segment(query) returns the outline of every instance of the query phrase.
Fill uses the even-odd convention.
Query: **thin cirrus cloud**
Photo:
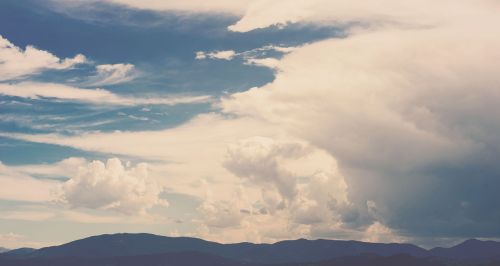
[[[143,105],[147,104],[154,105],[166,105],[189,104],[202,103],[210,101],[211,96],[174,96],[150,98],[127,97],[118,95],[103,89],[83,89],[61,84],[49,83],[22,82],[12,84],[0,83],[0,95],[12,96],[31,99],[50,98],[61,100],[80,102],[98,105],[111,105],[124,106]]]
[[[69,69],[78,64],[82,64],[88,62],[85,56],[81,54],[79,54],[72,58],[61,59],[49,52],[35,48],[34,46],[27,46],[24,50],[18,47],[0,35],[0,81],[22,78],[31,75],[39,73],[44,70],[54,69],[57,70]]]

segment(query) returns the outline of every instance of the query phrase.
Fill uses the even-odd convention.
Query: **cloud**
[[[277,68],[279,64],[279,60],[275,58],[248,58],[245,63],[250,65],[263,66],[268,68],[275,69]]]
[[[230,60],[232,60],[237,54],[235,51],[231,50],[227,50],[223,51],[219,51],[207,52],[200,51],[196,52],[196,59],[201,60],[209,58],[210,59]]]
[[[491,159],[497,157],[498,135],[499,127],[495,114],[500,98],[497,90],[500,80],[495,72],[496,62],[500,59],[498,29],[489,26],[500,22],[492,10],[496,3],[486,1],[467,9],[468,3],[451,4],[454,8],[438,23],[423,27],[384,26],[351,31],[346,38],[325,40],[301,47],[284,57],[275,67],[279,70],[274,81],[261,87],[235,94],[221,102],[222,109],[229,114],[262,119],[285,129],[296,137],[328,151],[339,163],[339,168],[345,178],[349,193],[349,201],[363,210],[370,201],[376,203],[377,209],[376,215],[382,224],[391,230],[411,236],[440,237],[498,237],[500,232],[494,225],[499,223],[499,212],[492,203],[500,200],[495,190],[480,184],[498,185],[499,169]],[[414,14],[417,21],[432,21],[417,10]],[[404,13],[395,13],[395,19]]]
[[[97,74],[89,79],[85,84],[88,86],[95,86],[112,85],[129,82],[134,79],[137,75],[134,64],[125,64],[121,63],[119,64],[105,64],[96,66],[96,70]]]
[[[207,1],[199,0],[177,1],[173,0],[159,1],[149,0],[145,1],[135,0],[104,0],[108,2],[125,5],[134,8],[164,11],[171,11],[189,13],[224,13],[229,15],[242,14],[247,6],[253,1],[251,0],[217,0]]]
[[[237,22],[229,26],[229,30],[239,32],[247,32],[252,30],[274,26],[283,27],[291,23],[309,23],[326,26],[367,25],[373,26],[388,25],[398,25],[402,27],[415,26],[424,27],[437,24],[445,24],[451,21],[459,21],[466,17],[474,16],[481,19],[484,13],[491,15],[490,7],[495,9],[498,4],[491,0],[480,0],[479,2],[443,0],[438,2],[429,0],[405,2],[394,0],[382,0],[370,2],[353,2],[346,0],[261,0],[257,1],[245,0],[219,0],[213,1],[189,0],[180,2],[176,1],[168,1],[110,0],[102,0],[110,3],[121,4],[133,8],[161,11],[170,11],[182,14],[196,14],[200,13],[215,14],[225,13],[239,18]]]
[[[40,248],[54,245],[56,243],[44,242],[33,241],[27,240],[28,236],[21,235],[13,232],[10,232],[6,233],[0,234],[0,246],[7,248],[12,249],[23,247]]]
[[[84,55],[79,54],[72,58],[61,59],[47,51],[41,50],[31,46],[27,46],[24,50],[16,46],[6,39],[0,36],[0,81],[11,80],[39,73],[44,70],[54,69],[56,70],[69,69],[78,64],[82,64],[88,62]]]
[[[49,83],[21,82],[20,83],[8,84],[0,83],[0,95],[5,95],[32,99],[47,98],[53,98],[68,101],[82,102],[96,105],[100,104],[126,106],[139,105],[170,105],[183,104],[202,103],[210,100],[210,96],[182,96],[149,98],[145,98],[121,96],[104,89],[83,89],[61,84]]]
[[[12,220],[33,221],[41,221],[49,219],[54,217],[55,213],[50,212],[38,211],[3,211],[1,212],[0,213],[0,219]]]
[[[245,7],[245,14],[234,24],[227,28],[232,31],[246,32],[256,29],[274,26],[282,27],[292,23],[310,23],[328,26],[346,26],[351,24],[376,26],[387,25],[398,25],[402,27],[414,26],[425,27],[430,25],[441,24],[460,20],[464,17],[473,15],[479,17],[485,12],[490,12],[484,7],[498,5],[493,1],[486,0],[472,3],[467,1],[451,1],[447,0],[438,2],[426,0],[422,1],[402,2],[395,0],[382,0],[371,2],[354,2],[343,0],[301,0],[297,1],[279,0],[265,0],[263,1],[256,1]]]
[[[497,191],[500,170],[494,158],[498,158],[500,125],[495,114],[500,103],[498,65],[500,59],[498,29],[497,3],[493,1],[468,2],[464,1],[416,2],[388,1],[349,3],[345,1],[260,1],[240,7],[246,15],[230,29],[241,31],[296,22],[335,26],[349,26],[344,37],[324,40],[298,47],[273,63],[277,76],[271,83],[223,98],[218,106],[225,114],[203,114],[176,128],[160,131],[89,133],[80,136],[11,134],[5,136],[30,141],[64,145],[85,150],[131,155],[171,162],[167,165],[152,166],[168,174],[171,189],[200,197],[204,202],[198,210],[209,222],[198,221],[199,236],[220,240],[273,240],[301,236],[347,238],[388,241],[412,238],[429,238],[499,237],[499,211],[494,203],[500,201]],[[299,146],[306,145],[311,150],[295,158],[280,149],[286,145]],[[137,7],[157,8],[151,3],[129,2]],[[199,185],[200,178],[207,180],[210,186]],[[245,196],[235,198],[234,191]],[[162,9],[174,8],[165,4]]]
[[[262,183],[276,187],[284,199],[293,199],[297,193],[296,188],[296,176],[285,169],[281,168],[278,162],[279,157],[292,158],[299,158],[305,155],[308,151],[303,146],[297,143],[275,143],[272,139],[264,138],[255,138],[241,142],[229,148],[227,158],[224,164],[226,168],[238,176],[244,177],[249,179],[254,183]]]
[[[274,51],[282,54],[286,54],[291,52],[298,47],[289,47],[274,45],[270,44],[265,46],[238,53],[232,50],[218,51],[207,52],[201,51],[196,52],[195,59],[199,60],[212,59],[227,60],[229,61],[235,58],[242,58],[246,64],[267,67],[273,69],[277,67],[279,60],[276,58],[268,57],[264,57],[268,51]]]
[[[54,193],[57,187],[57,182],[48,180],[41,180],[33,178],[31,176],[20,173],[8,166],[4,165],[0,162],[0,199],[4,200],[32,202],[49,202],[56,199]]]
[[[93,224],[117,224],[126,222],[123,217],[113,216],[94,215],[82,212],[74,211],[68,211],[63,211],[62,215],[64,218],[66,220],[78,223]],[[130,220],[127,217],[127,221]]]
[[[84,207],[83,208],[112,210],[127,214],[143,214],[149,209],[157,205],[167,205],[167,202],[159,197],[163,189],[155,180],[148,177],[147,165],[143,163],[131,168],[124,166],[118,158],[108,159],[106,164],[100,161],[94,161],[90,163],[85,167],[80,167],[78,174],[67,181],[61,187],[62,199],[74,208]]]
[[[12,166],[8,166],[11,170],[25,175],[32,176],[36,175],[39,176],[51,178],[56,177],[67,177],[76,175],[79,167],[84,166],[89,162],[86,159],[78,157],[69,157],[58,162],[51,164],[40,164]]]
[[[258,121],[243,118],[231,119],[212,114],[203,115],[180,127],[161,131],[93,133],[73,137],[58,135],[15,135],[20,138],[75,147],[80,149],[136,156],[164,162],[150,165],[150,174],[171,191],[200,198],[202,204],[195,210],[199,218],[193,222],[198,229],[196,236],[224,242],[231,241],[272,241],[309,236],[319,237],[328,234],[334,237],[348,237],[357,234],[360,239],[366,227],[374,220],[365,209],[352,205],[347,199],[347,186],[343,176],[338,172],[335,159],[326,153],[299,141],[280,135],[278,129]],[[122,143],[137,143],[133,147]],[[208,181],[200,183],[200,176]],[[168,180],[160,177],[169,176]],[[315,235],[322,230],[323,234]]]

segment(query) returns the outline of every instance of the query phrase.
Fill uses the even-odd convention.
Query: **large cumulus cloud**
[[[289,131],[330,152],[338,161],[349,188],[349,199],[360,206],[372,201],[376,207],[373,211],[384,224],[410,235],[441,237],[500,237],[500,212],[494,203],[500,200],[495,188],[500,185],[500,172],[494,158],[498,158],[498,141],[499,123],[495,113],[500,102],[500,79],[496,70],[500,59],[498,30],[488,23],[499,22],[492,13],[482,9],[482,13],[470,11],[466,16],[425,27],[387,27],[351,32],[348,38],[327,40],[300,48],[284,58],[278,66],[279,72],[275,81],[262,87],[234,95],[221,103],[225,111],[243,116],[258,116],[272,123],[279,123]]]
[[[124,166],[118,158],[112,158],[105,163],[98,161],[94,161],[83,167],[79,168],[78,174],[67,181],[61,186],[62,198],[73,207],[81,207],[93,209],[105,209],[114,210],[126,214],[140,214],[157,205],[167,205],[166,201],[160,198],[160,194],[164,189],[153,179],[148,177],[148,172],[147,165],[143,163],[131,168]]]

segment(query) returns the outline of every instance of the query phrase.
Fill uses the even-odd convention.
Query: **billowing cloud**
[[[118,64],[105,64],[96,66],[96,75],[90,78],[86,85],[91,86],[96,86],[111,85],[123,83],[128,82],[134,79],[137,75],[135,68],[133,64],[125,64],[122,63]]]
[[[384,226],[411,235],[427,236],[432,231],[433,236],[453,237],[498,236],[499,211],[490,203],[500,200],[495,190],[489,186],[498,187],[499,168],[492,158],[498,157],[497,151],[499,125],[494,114],[500,101],[498,89],[500,79],[496,72],[496,62],[500,59],[498,29],[489,26],[500,22],[495,14],[488,7],[493,8],[496,3],[484,2],[467,10],[466,5],[450,4],[456,7],[443,18],[447,21],[426,27],[403,28],[399,25],[351,32],[347,38],[325,40],[299,48],[279,61],[276,79],[265,86],[236,94],[222,102],[222,106],[227,113],[260,118],[283,127],[296,136],[326,150],[338,160],[340,170],[345,177],[351,203],[365,209],[367,202],[374,202],[377,208],[374,212]],[[424,21],[429,17],[419,17]]]
[[[159,197],[163,189],[154,179],[148,177],[147,164],[141,163],[134,167],[125,167],[119,159],[113,158],[104,163],[100,161],[94,161],[90,163],[85,167],[80,167],[78,174],[67,181],[61,187],[62,199],[74,208],[80,207],[94,209],[103,209],[114,210],[122,213],[129,214],[145,213],[149,209],[156,205],[167,205],[167,202]]]
[[[464,17],[473,15],[480,17],[484,12],[489,13],[485,5],[494,8],[498,4],[493,1],[487,0],[472,3],[468,1],[451,1],[447,0],[438,2],[427,0],[421,1],[403,2],[395,0],[382,0],[370,2],[353,2],[345,0],[300,0],[296,1],[280,0],[263,0],[254,2],[245,8],[245,14],[234,25],[228,26],[231,31],[246,32],[256,29],[274,26],[282,27],[291,23],[313,23],[327,26],[336,25],[344,26],[349,24],[366,25],[373,27],[384,25],[398,25],[402,27],[414,26],[423,27],[460,20]]]
[[[297,193],[296,186],[297,177],[292,173],[280,167],[278,161],[280,157],[291,158],[299,158],[308,153],[305,147],[297,143],[275,143],[272,139],[264,138],[256,138],[239,143],[229,148],[227,159],[223,165],[236,175],[248,178],[254,183],[260,183],[275,187],[285,199],[293,199]]]
[[[186,104],[207,102],[211,98],[208,96],[177,96],[150,98],[145,98],[121,96],[104,89],[83,89],[61,84],[47,83],[22,82],[11,84],[0,84],[0,95],[5,95],[32,99],[47,98],[53,98],[61,100],[81,102],[92,104],[122,105],[126,106],[151,104],[149,105],[167,105]]]
[[[24,50],[16,46],[8,40],[0,36],[0,81],[15,79],[38,73],[44,70],[51,69],[59,70],[72,68],[77,64],[87,63],[87,60],[84,55],[79,54],[72,58],[61,59],[47,51],[38,49],[33,46],[27,46]]]

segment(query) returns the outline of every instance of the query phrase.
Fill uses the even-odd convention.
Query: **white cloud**
[[[467,196],[460,182],[473,183],[491,182],[498,173],[498,168],[489,162],[492,150],[498,148],[498,125],[495,113],[500,102],[498,90],[500,79],[495,70],[500,59],[498,29],[490,26],[500,22],[493,10],[496,3],[485,1],[470,7],[464,2],[448,3],[452,10],[444,16],[442,21],[423,27],[384,26],[353,31],[346,38],[325,40],[298,48],[278,62],[276,80],[259,88],[235,94],[220,105],[229,114],[262,119],[274,125],[280,125],[285,131],[326,150],[337,159],[349,189],[349,200],[360,208],[366,209],[366,202],[372,200],[379,208],[377,214],[383,224],[392,231],[405,230],[409,234],[419,234],[428,230],[423,225],[454,227],[454,234],[462,234],[484,220],[475,214],[464,213],[461,203],[464,197],[476,202],[477,208],[484,208],[484,214],[496,212],[486,200]],[[417,21],[432,21],[428,15],[421,16],[418,9],[414,14]],[[460,228],[455,224],[457,220],[476,222]],[[484,193],[496,198],[496,192],[479,189],[475,193]],[[440,214],[439,218],[428,216],[429,210]],[[440,193],[439,203],[429,199]],[[400,206],[412,206],[411,214]],[[464,174],[465,167],[474,173]],[[396,12],[394,18],[398,18],[401,13]],[[353,7],[346,3],[345,8]],[[368,10],[376,13],[378,9]]]
[[[80,167],[78,174],[67,181],[61,187],[62,197],[67,203],[76,208],[81,207],[93,209],[104,209],[113,210],[127,214],[145,214],[146,211],[156,205],[167,205],[167,201],[160,199],[160,193],[164,190],[156,181],[148,176],[147,165],[143,163],[131,168],[125,167],[118,158],[108,159],[105,165],[102,161],[94,161],[90,163],[85,167]]]
[[[72,222],[90,224],[114,224],[125,223],[131,220],[129,217],[125,218],[117,216],[101,215],[95,215],[77,211],[63,211],[62,215],[64,219]]]
[[[83,89],[61,84],[47,83],[22,82],[11,84],[0,84],[0,95],[6,95],[32,99],[47,98],[53,98],[61,100],[81,102],[92,104],[123,105],[127,106],[134,105],[143,105],[147,104],[154,105],[167,105],[186,104],[206,102],[210,100],[210,96],[174,96],[150,98],[143,98],[128,96],[121,96],[104,89]]]
[[[53,177],[68,177],[76,175],[79,167],[85,166],[88,162],[86,159],[77,157],[71,157],[62,160],[58,162],[51,164],[31,164],[16,166],[9,166],[9,168],[16,172],[24,174],[30,176],[36,175],[40,176]]]
[[[8,233],[4,233],[0,234],[0,246],[12,249],[23,247],[38,248],[50,246],[54,245],[55,243],[46,242],[42,242],[29,240],[27,236],[22,235],[12,232],[6,232]]]
[[[290,53],[298,47],[288,47],[270,44],[265,46],[238,53],[232,50],[216,51],[208,52],[200,51],[196,52],[195,59],[199,60],[210,59],[231,60],[235,58],[240,57],[244,59],[246,64],[263,66],[271,68],[275,68],[279,60],[275,58],[262,58],[262,56],[266,54],[267,51],[275,51],[284,54]]]
[[[362,239],[364,241],[376,243],[405,243],[409,242],[408,238],[395,234],[391,229],[384,225],[379,222],[375,222],[367,228]]]
[[[252,0],[220,0],[210,1],[196,0],[176,1],[106,0],[102,0],[112,3],[123,4],[130,7],[144,9],[164,11],[170,11],[187,14],[196,13],[202,13],[217,14],[224,13],[236,16],[240,19],[233,25],[229,26],[229,30],[243,32],[274,26],[282,27],[290,23],[311,23],[323,25],[344,25],[353,24],[392,25],[398,24],[403,27],[411,25],[426,26],[453,21],[458,21],[465,17],[474,16],[481,19],[484,13],[490,14],[499,5],[493,0],[481,0],[476,2],[444,0],[438,2],[430,0],[403,2],[396,0],[380,0],[368,2],[354,2],[346,0]]]
[[[275,143],[272,139],[264,138],[253,138],[241,142],[236,145],[231,146],[228,150],[228,154],[224,166],[232,172],[239,176],[249,178],[254,183],[260,183],[266,185],[274,186],[279,191],[283,198],[290,200],[294,198],[297,192],[296,189],[297,176],[287,170],[280,167],[279,161],[280,157],[291,158],[299,158],[309,153],[304,146],[297,143]]]
[[[345,233],[342,217],[341,211],[349,213],[345,180],[337,171],[335,160],[326,153],[280,135],[279,130],[271,125],[264,126],[261,121],[248,120],[244,118],[228,119],[215,115],[206,115],[199,117],[187,124],[177,128],[162,131],[140,132],[95,133],[74,137],[56,135],[16,136],[34,141],[54,143],[76,147],[81,149],[139,156],[150,159],[170,161],[166,165],[162,163],[151,164],[151,175],[159,177],[169,175],[169,179],[156,179],[171,191],[201,198],[203,202],[197,210],[200,218],[194,221],[198,229],[196,236],[224,242],[231,241],[275,241],[289,238],[310,235],[325,227]],[[260,171],[251,169],[269,158],[272,163],[262,163],[270,166]],[[238,176],[234,176],[225,169],[230,163]],[[278,178],[273,175],[276,171],[282,174]],[[122,143],[136,143],[133,147]],[[209,181],[200,183],[200,177]],[[253,137],[261,135],[269,137]]]
[[[245,15],[241,17],[239,21],[229,27],[231,31],[245,32],[261,28],[266,28],[272,26],[278,26],[282,27],[290,23],[311,23],[325,25],[371,24],[373,26],[398,24],[403,27],[414,26],[426,26],[460,20],[471,15],[479,17],[484,11],[491,12],[484,7],[497,5],[494,1],[482,0],[477,2],[463,1],[454,1],[446,0],[437,2],[428,0],[420,1],[403,2],[395,0],[382,0],[367,2],[355,2],[344,0],[298,0],[294,1],[282,0],[263,0],[254,2],[245,8]]]
[[[224,13],[233,15],[234,14],[243,14],[246,6],[253,2],[253,0],[214,0],[210,1],[198,0],[178,1],[172,0],[159,1],[151,0],[104,0],[108,2],[122,4],[135,8],[155,10],[166,11],[174,11],[188,13]]]
[[[57,182],[48,180],[41,180],[33,178],[30,176],[20,173],[13,168],[3,165],[0,161],[0,199],[16,201],[37,202],[49,202],[56,199],[54,193],[57,187]]]
[[[265,67],[273,69],[277,69],[279,63],[279,59],[271,57],[265,57],[268,51],[274,51],[285,54],[289,53],[299,47],[289,47],[274,45],[270,44],[265,46],[238,53],[232,50],[220,51],[206,52],[200,51],[196,52],[195,59],[200,60],[211,59],[228,60],[232,60],[236,58],[242,58],[245,64]]]
[[[47,51],[41,50],[31,46],[27,46],[24,50],[16,46],[6,39],[0,36],[0,81],[15,79],[38,73],[44,70],[50,69],[54,69],[58,70],[71,68],[77,64],[87,63],[87,59],[83,55],[79,54],[72,58],[61,59]]]
[[[27,211],[24,210],[20,211],[4,211],[0,212],[0,219],[12,220],[33,221],[41,221],[49,219],[54,217],[56,213],[41,211]]]
[[[245,63],[251,65],[263,66],[268,68],[275,69],[279,66],[279,60],[275,58],[248,58]]]
[[[225,51],[220,51],[206,52],[200,51],[196,52],[196,59],[201,60],[209,58],[210,59],[230,60],[231,60],[237,55],[238,55],[235,51],[231,50],[223,50]]]
[[[125,64],[122,63],[118,64],[105,64],[96,66],[96,70],[97,74],[89,79],[84,85],[91,86],[96,86],[111,85],[123,83],[128,82],[136,78],[137,74],[135,68],[133,64]]]

